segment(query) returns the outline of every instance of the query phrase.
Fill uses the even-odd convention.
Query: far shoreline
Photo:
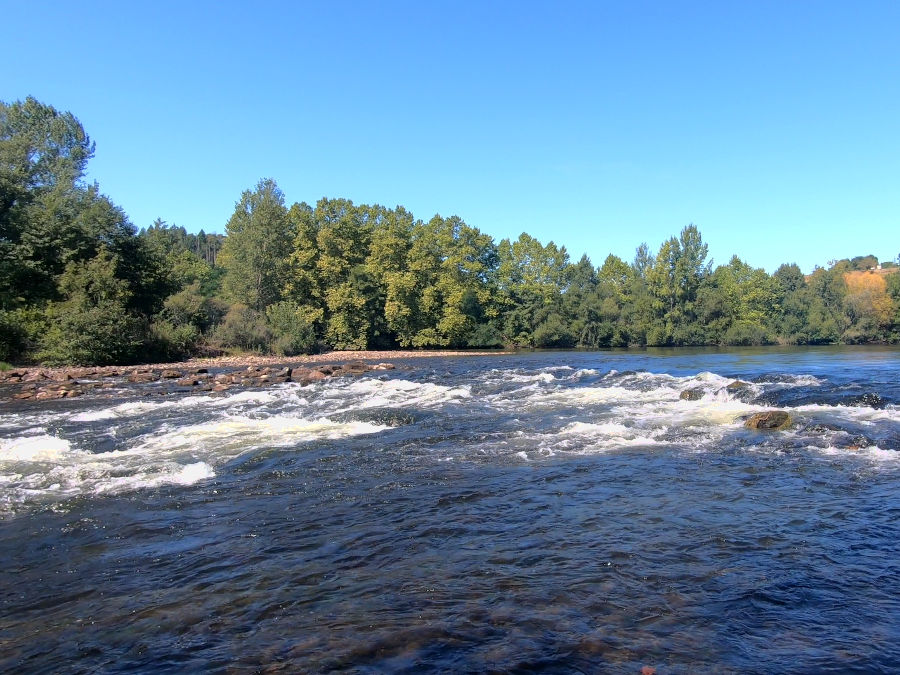
[[[409,359],[450,357],[511,355],[516,351],[507,350],[373,350],[331,351],[318,354],[289,356],[265,355],[249,353],[210,357],[196,357],[184,360],[171,362],[138,363],[118,365],[69,366],[11,365],[7,372],[16,372],[24,375],[39,371],[51,376],[72,373],[83,373],[88,371],[102,374],[114,371],[121,373],[152,370],[175,369],[220,369],[275,366],[300,366],[312,364],[335,363],[345,363],[351,361],[388,361],[402,359]]]

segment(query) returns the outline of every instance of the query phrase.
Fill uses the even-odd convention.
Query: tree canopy
[[[121,209],[83,176],[96,148],[76,117],[32,99],[0,105],[0,359],[54,363],[126,363],[232,349],[254,350],[288,355],[318,350],[411,347],[615,347],[896,342],[900,339],[900,275],[897,264],[867,255],[836,261],[805,276],[795,264],[783,264],[772,275],[736,257],[715,267],[698,227],[692,223],[654,249],[640,243],[631,263],[611,254],[597,268],[586,255],[573,262],[565,246],[538,240],[524,231],[517,239],[495,239],[455,215],[420,220],[402,206],[366,205],[335,197],[288,205],[275,180],[267,177],[241,194],[222,234],[194,233],[158,219],[138,232]]]

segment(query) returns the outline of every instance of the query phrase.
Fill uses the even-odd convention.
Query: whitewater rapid
[[[817,402],[817,392],[830,386],[826,379],[807,374],[760,377],[733,392],[727,387],[735,379],[707,371],[684,375],[558,365],[539,368],[495,368],[477,371],[463,382],[436,371],[412,378],[409,371],[321,381],[305,387],[292,383],[222,395],[189,395],[161,400],[129,400],[113,404],[87,400],[79,407],[46,404],[7,412],[0,408],[0,512],[14,512],[27,506],[64,503],[67,499],[176,485],[188,486],[215,478],[219,469],[243,454],[266,451],[303,452],[307,444],[368,435],[372,453],[380,452],[384,432],[399,426],[426,428],[432,411],[471,426],[473,433],[455,441],[452,434],[431,444],[433,458],[442,461],[539,461],[552,457],[626,451],[655,452],[812,452],[824,455],[850,454],[873,463],[897,461],[900,408],[892,403],[879,408]],[[745,430],[742,422],[748,415],[774,408],[788,410],[795,422],[787,432],[762,434]],[[700,392],[696,400],[683,400],[683,391]]]

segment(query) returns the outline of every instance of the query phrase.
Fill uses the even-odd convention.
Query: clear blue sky
[[[643,240],[653,249],[691,221],[699,227],[717,265],[734,254],[771,272],[780,262],[797,262],[806,271],[831,259],[873,253],[883,260],[897,258],[900,245],[900,2],[749,1],[745,2],[452,2],[437,0],[402,2],[56,2],[0,0],[0,36],[4,49],[0,96],[6,102],[31,96],[77,115],[98,146],[89,174],[140,228],[158,217],[190,229],[222,232],[240,193],[264,177],[275,177],[290,203],[330,196],[393,206],[401,203],[420,218],[455,214],[499,240],[525,232],[566,246],[574,260],[586,252],[598,266],[610,251],[630,261]]]

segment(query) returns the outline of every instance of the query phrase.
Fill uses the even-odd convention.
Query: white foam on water
[[[261,404],[270,403],[278,400],[277,394],[270,390],[265,391],[242,391],[230,395],[220,396],[198,395],[159,401],[132,401],[98,410],[81,412],[67,416],[70,421],[83,422],[136,417],[150,414],[167,409],[182,409],[204,407],[214,407],[219,408],[245,404]]]
[[[792,408],[797,412],[809,414],[824,419],[837,419],[866,424],[883,422],[900,423],[900,406],[888,405],[880,409],[863,406],[851,406],[816,404],[810,404]]]
[[[471,387],[467,385],[453,387],[427,382],[416,382],[400,379],[391,379],[383,380],[371,378],[362,378],[327,388],[322,392],[322,397],[332,399],[338,406],[329,412],[341,412],[362,408],[406,406],[424,408],[435,407],[447,403],[471,398]]]
[[[865,459],[875,463],[889,463],[893,464],[900,463],[900,452],[888,449],[883,449],[877,446],[871,446],[862,448],[854,449],[846,447],[834,447],[836,446],[821,447],[809,445],[805,449],[815,452],[830,456],[840,456],[857,457]]]
[[[125,452],[141,454],[148,453],[169,453],[184,450],[213,454],[220,458],[230,459],[247,450],[262,447],[279,447],[290,446],[300,442],[322,439],[336,439],[380,432],[390,427],[364,422],[334,422],[325,418],[311,420],[283,415],[276,415],[258,418],[230,414],[224,418],[204,423],[177,427],[173,429],[146,435],[137,439],[138,443]]]
[[[522,372],[515,370],[509,370],[493,369],[485,373],[483,379],[492,382],[500,383],[513,382],[519,383],[540,382],[549,383],[554,381],[558,378],[552,372],[563,368],[552,368],[534,372]],[[564,368],[571,370],[571,367]]]
[[[215,476],[215,467],[248,451],[264,447],[286,447],[317,439],[336,439],[377,432],[389,428],[365,422],[334,422],[327,419],[306,419],[282,415],[263,417],[227,415],[208,422],[178,427],[163,424],[153,433],[135,438],[122,447],[108,452],[93,453],[79,449],[70,441],[47,433],[0,440],[0,513],[28,503],[51,501],[79,496],[99,495],[154,488],[165,485],[191,485]]]
[[[68,441],[46,434],[23,436],[6,439],[0,439],[0,467],[14,463],[27,462],[45,462],[58,460],[65,454],[70,452],[71,446]]]

